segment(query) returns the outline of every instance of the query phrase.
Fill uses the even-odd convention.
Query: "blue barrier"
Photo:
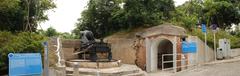
[[[189,42],[183,41],[182,44],[182,53],[196,53],[197,47],[196,42]]]
[[[10,53],[8,54],[9,62],[9,76],[20,76],[24,75],[25,76],[25,75],[30,76],[41,76],[42,74],[42,63],[41,54],[39,53]]]

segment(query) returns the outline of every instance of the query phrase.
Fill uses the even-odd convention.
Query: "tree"
[[[93,31],[93,32],[97,38],[105,37],[106,36],[118,31],[123,30],[131,29],[137,27],[147,25],[157,25],[166,20],[170,20],[172,12],[173,11],[175,10],[174,5],[172,0],[90,0],[88,4],[88,8],[84,11],[82,13],[82,18],[78,19],[77,27],[73,32],[77,35],[78,35],[80,30],[88,30]]]
[[[58,31],[57,33],[56,29],[52,28],[54,27],[50,27],[45,31],[44,35],[45,33],[45,36],[51,37],[56,36],[58,35]]]
[[[36,31],[37,25],[37,23],[43,21],[47,20],[47,16],[44,12],[50,9],[55,8],[55,5],[52,0],[0,0],[0,28],[1,32],[3,30],[15,32],[20,31]]]
[[[204,15],[207,18],[205,18],[209,26],[211,24],[216,24],[220,27],[224,29],[229,28],[230,28],[232,24],[236,24],[240,23],[240,19],[239,6],[238,6],[234,3],[238,2],[234,0],[206,0],[204,3],[203,11]]]
[[[73,34],[66,32],[62,33],[60,33],[61,38],[66,39],[75,39],[75,36]]]
[[[45,36],[34,33],[26,32],[15,33],[4,31],[2,32],[0,32],[0,43],[1,41],[0,48],[1,46],[0,51],[0,72],[1,70],[0,74],[1,76],[4,75],[8,74],[8,54],[11,53],[40,53],[44,51],[42,51],[43,49],[42,42],[46,41],[48,39]]]
[[[232,24],[236,24],[240,23],[240,13],[239,0],[205,0],[202,2],[198,0],[191,0],[178,7],[177,8],[176,15],[174,19],[175,22],[179,22],[183,25],[188,29],[195,25],[199,22],[202,23],[206,23],[208,27],[209,26],[212,24],[217,24],[220,28],[225,29],[231,28]]]
[[[98,38],[100,38],[100,37],[108,34],[109,32],[107,30],[111,29],[112,24],[110,24],[114,21],[111,20],[111,15],[115,8],[119,8],[117,4],[116,5],[116,1],[112,0],[90,0],[88,4],[88,9],[82,12],[82,18],[80,18],[78,23],[77,24],[77,29],[74,30],[78,30],[74,33],[78,35],[81,29],[82,30],[89,30],[93,31],[95,36]]]
[[[200,18],[202,16],[201,9],[202,9],[201,6],[201,2],[200,2],[197,0],[193,0],[185,2],[183,5],[177,7],[175,12],[174,14],[174,18],[172,18],[172,22],[175,23],[177,23],[177,25],[181,25],[187,29],[188,30],[192,30],[192,28],[196,27],[197,22]]]

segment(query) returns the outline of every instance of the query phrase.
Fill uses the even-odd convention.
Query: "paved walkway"
[[[148,72],[147,76],[172,76],[174,73],[171,71],[164,71],[158,70],[157,72],[149,73]]]
[[[202,66],[191,70],[180,72],[179,72],[172,76],[240,76],[240,61],[236,62],[223,63],[210,65],[208,65]]]
[[[236,57],[232,59],[222,60],[220,60],[204,64],[205,65],[199,66],[195,66],[189,69],[179,72],[175,73],[163,71],[160,71],[152,73],[148,73],[148,76],[240,76],[240,57]]]

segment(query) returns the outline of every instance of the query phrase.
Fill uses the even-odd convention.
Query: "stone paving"
[[[176,73],[174,73],[176,74],[171,76],[240,76],[240,61],[235,61],[237,62],[232,62],[222,63],[207,65],[199,67],[196,67],[195,69],[187,70],[189,71],[184,71]]]
[[[203,64],[199,65],[200,66],[195,66],[187,69],[180,72],[175,73],[168,71],[162,71],[160,70],[156,72],[150,73],[149,72],[147,76],[240,76],[240,56],[236,57],[235,57],[231,59],[221,60],[219,60]]]

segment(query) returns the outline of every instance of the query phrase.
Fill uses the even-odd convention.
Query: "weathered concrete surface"
[[[200,40],[197,36],[188,36],[187,40],[190,41],[196,42],[197,44],[197,54],[194,54],[198,56],[194,56],[198,59],[196,59],[197,61],[197,63],[202,63],[209,62],[214,60],[214,53],[213,49],[208,46],[207,47],[207,53],[205,50],[205,45],[204,41]]]
[[[171,71],[165,71],[159,70],[156,72],[147,73],[147,76],[171,76],[175,74]]]
[[[140,39],[139,39],[135,42],[134,47],[135,51],[136,49],[136,61],[135,62],[137,66],[144,70],[146,70],[146,47],[140,44],[145,44],[145,41]]]
[[[98,74],[100,76],[146,76],[146,73],[136,66],[134,65],[123,64],[123,65],[119,67],[107,68],[102,69],[88,68],[79,68],[78,71],[79,69],[79,74],[81,74],[81,76],[96,76]],[[68,76],[73,76],[71,75],[73,72],[73,68],[67,67],[66,69]]]
[[[111,44],[112,53],[113,59],[120,60],[123,62],[121,63],[134,64],[135,64],[136,56],[136,50],[134,48],[134,44],[136,39],[135,37],[135,33],[140,31],[144,29],[145,28],[139,28],[126,32],[121,32],[115,33],[115,34],[105,38],[104,41]]]
[[[181,42],[182,37],[186,37],[186,30],[183,28],[176,26],[175,26],[171,24],[162,24],[164,25],[160,25],[149,28],[135,34],[138,39],[141,39],[137,41],[143,40],[145,43],[137,42],[138,43],[146,49],[146,56],[145,60],[146,62],[145,66],[148,73],[149,72],[153,72],[158,70],[156,69],[162,69],[160,68],[162,67],[158,68],[158,64],[159,66],[163,63],[161,63],[161,58],[162,54],[170,53],[171,52],[173,55],[172,60],[180,60],[181,58],[181,56],[179,55],[175,55],[178,53],[182,53],[181,48]],[[158,47],[160,45],[165,45],[167,44],[162,44],[162,41],[166,41],[166,40],[170,42],[172,44],[171,49],[167,49],[168,46]],[[181,66],[181,62],[173,62],[173,67]],[[143,53],[140,51],[145,51],[140,49],[142,47],[138,47],[140,48],[135,50],[137,50],[137,53]],[[141,59],[137,56],[137,61],[143,60],[143,58]],[[169,51],[169,52],[165,52],[161,53],[161,51]],[[139,64],[144,64],[142,63],[136,63]],[[181,70],[180,68],[176,70]],[[138,54],[136,55],[141,55],[142,54]],[[143,67],[142,65],[139,67]],[[159,51],[159,56],[158,54]],[[169,66],[168,68],[170,68]],[[164,50],[161,50],[162,49]]]
[[[74,53],[74,48],[62,48],[62,49],[64,56],[65,61],[72,60],[73,59],[77,59],[79,57],[75,54]]]
[[[63,39],[62,42],[62,47],[65,48],[79,48],[80,46],[80,39]]]
[[[57,45],[57,41],[56,40],[58,39],[54,38],[50,38],[50,40],[48,42],[48,49],[49,47],[48,51],[49,65],[50,67],[54,67],[56,65],[58,58],[56,53],[57,47],[53,45]]]
[[[148,73],[148,76],[240,76],[238,75],[240,67],[238,67],[240,62],[240,57],[238,56],[239,57],[235,57],[231,59],[223,60],[219,60],[206,63],[202,64],[198,66],[189,67],[189,68],[179,72],[175,73],[174,74],[171,70],[169,71],[162,71],[160,70],[156,72],[150,73]],[[218,73],[222,74],[223,73],[227,73],[227,75],[225,74],[221,75],[217,74]],[[234,69],[231,69],[232,68]],[[230,74],[232,75],[229,75]]]
[[[133,49],[133,45],[134,41],[133,39],[127,39],[115,38],[111,38],[113,39],[108,39],[108,42],[111,44],[112,54],[113,59],[121,60],[123,63],[131,64],[135,64],[135,60],[136,58],[135,53],[137,52]]]
[[[198,67],[194,69],[189,70],[187,71],[179,72],[172,76],[238,76],[240,75],[239,73],[240,69],[239,65],[240,67],[240,61],[237,62],[225,63],[210,65]]]
[[[155,36],[158,35],[156,36],[162,35],[166,35],[181,36],[187,36],[186,30],[184,28],[170,24],[164,24],[156,26],[149,28],[148,28],[142,31],[137,33],[136,35],[143,37]]]
[[[112,51],[114,60],[115,59],[122,60],[123,63],[134,64],[138,65],[141,68],[145,70],[146,68],[146,63],[150,61],[146,61],[146,60],[150,60],[153,65],[150,66],[153,67],[157,67],[158,63],[158,56],[157,54],[158,46],[161,41],[161,39],[165,39],[169,40],[174,44],[173,47],[174,47],[173,50],[176,50],[177,53],[181,53],[181,37],[186,35],[184,28],[183,28],[169,24],[165,24],[161,25],[148,28],[138,28],[131,31],[125,32],[120,32],[106,38],[104,40],[112,45]],[[146,41],[143,37],[147,37],[153,41],[153,45],[147,48]],[[147,49],[153,49],[152,54],[155,54],[152,56],[147,56]],[[178,60],[182,58],[179,55],[177,58]],[[179,66],[181,65],[180,61],[178,64],[177,62],[177,66]],[[136,38],[136,35],[140,37],[140,39]],[[150,59],[146,59],[147,57],[151,57]],[[142,36],[142,40],[141,38]]]
[[[237,49],[231,49],[230,56],[233,57],[240,56],[240,48],[235,48]]]
[[[118,67],[122,64],[120,62],[116,60],[112,60],[111,62],[92,62],[89,60],[84,60],[74,59],[76,60],[67,61],[66,64],[67,67],[73,67],[77,64],[78,67],[85,68],[98,68],[96,67],[101,68],[109,68]]]
[[[78,56],[73,54],[75,49],[73,48],[79,48],[80,46],[80,40],[76,39],[74,40],[70,40],[60,39],[60,44],[62,44],[62,47],[60,49],[60,53],[61,59],[62,57],[65,61],[69,60],[74,59],[78,58],[76,57]],[[48,40],[49,54],[49,63],[50,67],[55,67],[56,64],[58,59],[57,52],[56,53],[57,47],[57,38],[50,38],[49,42]]]

